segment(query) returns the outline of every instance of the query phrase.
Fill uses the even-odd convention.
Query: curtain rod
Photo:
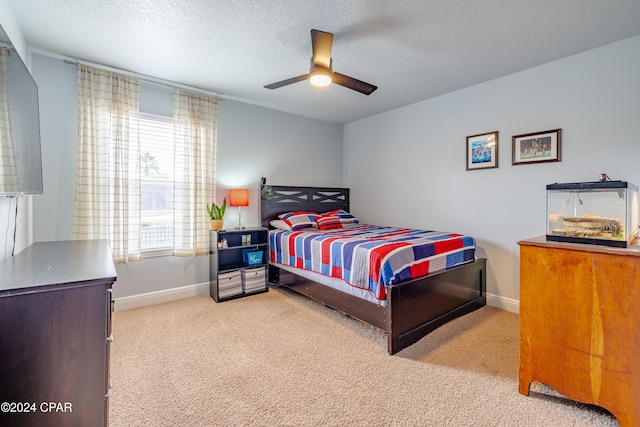
[[[80,64],[86,65],[97,68],[130,76],[131,77],[137,78],[147,83],[149,83],[164,87],[184,89],[190,91],[204,94],[209,96],[213,96],[223,102],[225,101],[220,94],[202,89],[151,76],[129,71],[106,66],[99,64],[79,60],[64,58],[63,56],[63,62],[72,65],[76,66]]]

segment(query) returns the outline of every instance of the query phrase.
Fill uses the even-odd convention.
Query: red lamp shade
[[[230,206],[249,206],[249,199],[248,190],[244,189],[230,189]]]

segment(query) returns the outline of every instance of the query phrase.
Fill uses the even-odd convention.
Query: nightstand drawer
[[[242,286],[245,293],[248,293],[266,290],[267,284],[266,268],[263,266],[257,268],[248,268],[242,270]]]
[[[219,298],[225,298],[237,295],[242,294],[243,291],[241,271],[230,271],[232,272],[222,273],[218,275],[218,294]]]

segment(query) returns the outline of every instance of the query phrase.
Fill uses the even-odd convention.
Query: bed
[[[349,316],[375,326],[387,334],[387,349],[389,354],[394,354],[413,344],[443,324],[480,308],[486,304],[485,288],[486,284],[486,260],[482,258],[476,259],[474,251],[468,252],[476,246],[462,240],[468,236],[458,238],[465,247],[461,248],[459,242],[454,245],[460,254],[453,256],[455,262],[443,261],[446,269],[433,272],[426,268],[420,274],[415,271],[409,275],[391,271],[384,283],[370,283],[377,281],[365,277],[360,285],[347,283],[341,278],[353,272],[344,273],[334,266],[323,272],[304,269],[314,263],[291,256],[292,248],[301,244],[326,246],[326,241],[358,239],[358,233],[391,233],[395,230],[407,230],[375,226],[373,230],[361,224],[350,224],[341,229],[322,231],[310,229],[299,229],[291,231],[275,229],[273,225],[280,215],[292,212],[349,212],[349,189],[341,188],[283,186],[268,186],[263,178],[261,190],[261,225],[269,229],[269,282],[271,286],[284,287],[316,300]],[[284,256],[277,251],[289,248]],[[304,239],[307,243],[297,242],[293,239]]]

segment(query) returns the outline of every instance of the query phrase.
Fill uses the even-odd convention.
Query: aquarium
[[[625,181],[608,181],[556,184],[547,185],[547,223],[546,236],[548,241],[555,241],[592,244],[626,248],[638,235],[638,187]]]

